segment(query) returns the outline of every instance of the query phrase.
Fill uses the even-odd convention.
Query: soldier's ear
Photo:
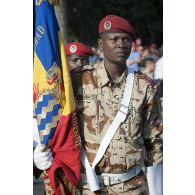
[[[103,42],[101,38],[99,39],[98,40],[98,45],[100,50],[102,51],[103,49]]]

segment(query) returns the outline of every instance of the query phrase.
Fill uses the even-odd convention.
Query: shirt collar
[[[99,87],[102,87],[109,83],[111,83],[111,80],[109,79],[104,63],[104,61],[102,61],[99,65],[98,69],[99,75]],[[126,67],[124,72],[123,72],[121,76],[118,80],[112,81],[112,83],[116,84],[120,84],[121,83],[126,79],[128,72],[128,68]]]

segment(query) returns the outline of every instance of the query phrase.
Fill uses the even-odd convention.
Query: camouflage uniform
[[[152,80],[140,72],[135,74],[134,84],[129,109],[129,113],[127,119],[118,129],[101,161],[100,161],[96,167],[96,174],[98,175],[102,173],[123,173],[137,165],[147,165],[157,164],[162,162],[162,126],[159,118],[160,108],[159,102],[155,95],[156,89],[153,84]],[[78,113],[78,122],[80,126],[82,140],[86,154],[91,165],[92,164],[98,149],[105,134],[113,120],[120,106],[121,99],[124,91],[128,70],[126,69],[118,81],[111,81],[108,76],[103,62],[102,62],[89,66],[85,66],[83,70],[72,77]],[[115,194],[134,195],[147,194],[147,182],[144,174],[142,171],[141,173],[128,181],[110,186],[103,186],[101,191],[94,192],[90,192],[88,184],[82,185],[82,194]],[[82,171],[84,173],[84,167]]]

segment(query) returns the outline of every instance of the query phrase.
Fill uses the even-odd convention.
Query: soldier
[[[89,63],[89,57],[92,53],[91,49],[87,47],[87,46],[82,43],[78,42],[70,42],[64,46],[65,52],[67,56],[67,59],[69,67],[70,73],[73,74],[76,72],[78,72],[84,65],[88,65]]]
[[[77,107],[83,147],[89,164],[93,167],[98,178],[100,183],[100,189],[95,192],[91,192],[93,186],[90,186],[90,182],[94,177],[88,178],[85,174],[85,170],[82,170],[81,177],[81,190],[82,194],[125,194],[130,195],[147,194],[147,182],[145,176],[140,167],[162,163],[162,128],[160,118],[160,112],[159,99],[155,96],[156,90],[154,83],[149,77],[139,72],[135,72],[131,98],[126,119],[119,127],[113,137],[100,161],[94,168],[93,164],[102,141],[117,114],[118,110],[125,111],[120,108],[126,84],[128,71],[125,63],[130,53],[133,39],[135,35],[133,28],[125,19],[117,16],[110,15],[100,20],[99,29],[100,38],[97,42],[104,55],[104,61],[91,66],[87,66],[81,72],[76,75],[73,83],[77,102]],[[83,163],[86,169],[88,169],[87,164]]]
[[[79,72],[73,76],[73,86],[77,105],[78,117],[78,121],[80,128],[82,143],[81,161],[83,166],[81,172],[80,193],[86,195],[109,195],[113,194],[130,195],[144,195],[148,193],[147,179],[142,169],[143,166],[150,166],[162,163],[162,126],[160,118],[160,111],[159,100],[156,95],[157,90],[153,81],[143,73],[139,72],[132,72],[128,73],[126,62],[131,50],[133,40],[135,36],[134,30],[127,20],[118,16],[112,15],[108,15],[99,22],[99,31],[100,37],[98,41],[99,46],[104,55],[104,61],[93,65],[86,66]]]

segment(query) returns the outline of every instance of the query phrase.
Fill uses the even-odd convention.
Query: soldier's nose
[[[118,46],[121,47],[125,47],[125,44],[123,40],[119,40],[118,42]]]
[[[82,61],[83,60],[79,59],[77,61],[77,67],[83,66],[82,65]]]

